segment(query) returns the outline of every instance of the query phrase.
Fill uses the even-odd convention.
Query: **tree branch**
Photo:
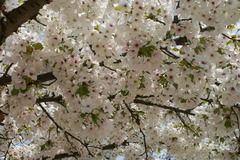
[[[192,109],[184,110],[182,110],[174,107],[158,104],[157,104],[150,102],[144,101],[139,99],[135,99],[133,102],[137,104],[143,104],[149,106],[154,106],[165,109],[171,110],[175,112],[183,113],[188,115],[192,115],[195,116],[195,114],[190,112],[192,111]]]
[[[42,97],[37,99],[36,102],[36,103],[49,102],[55,102],[59,103],[64,100],[63,99],[62,95],[56,96],[52,96],[46,95]]]
[[[168,47],[160,47],[160,49],[164,54],[168,55],[168,56],[173,58],[176,59],[181,58],[175,55],[166,48]]]
[[[234,42],[239,41],[240,43],[240,39],[236,39],[228,36],[226,34],[222,33],[223,36],[233,41]]]
[[[47,82],[48,81],[57,79],[53,74],[52,72],[46,72],[48,73],[43,73],[38,75],[37,78],[37,80],[32,84],[40,84],[44,82]],[[11,80],[11,76],[7,75],[2,75],[4,76],[0,77],[0,86],[5,86],[10,83],[11,83],[12,79]]]
[[[190,43],[190,42],[187,38],[186,36],[182,37],[173,38],[174,42],[175,40],[176,45],[189,45]]]
[[[28,0],[20,6],[14,9],[9,12],[5,13],[6,19],[0,25],[1,30],[0,33],[0,45],[2,45],[6,38],[18,29],[21,25],[29,20],[33,19],[37,15],[39,14],[39,10],[45,5],[50,3],[53,0]]]
[[[199,21],[200,32],[211,31],[215,30],[215,27],[214,26],[210,26],[202,27],[201,23]]]
[[[145,153],[146,157],[145,159],[147,160],[148,158],[147,144],[146,141],[146,136],[140,127],[140,132],[141,132],[143,136],[144,146],[145,150],[144,155]]]
[[[78,141],[85,147],[88,152],[88,154],[92,157],[94,157],[92,153],[90,151],[87,143],[82,142],[79,138],[75,137],[74,135],[69,132],[64,130],[53,118],[42,105],[41,103],[37,103],[41,108],[43,111],[47,116],[55,125],[55,126],[61,130],[66,134],[73,138],[74,139]]]
[[[5,2],[5,0],[0,0],[0,8],[2,8],[2,7]]]
[[[81,155],[77,152],[72,152],[74,153],[61,153],[54,156],[53,160],[61,159],[66,158],[78,156],[79,156]],[[42,160],[46,160],[50,158],[51,157],[42,157]]]

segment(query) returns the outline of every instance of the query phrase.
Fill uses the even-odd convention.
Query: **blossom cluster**
[[[11,77],[9,83],[1,85],[0,110],[6,113],[4,127],[0,125],[0,155],[14,159],[52,158],[59,156],[78,157],[78,159],[113,159],[122,154],[127,159],[154,159],[154,155],[166,149],[169,154],[177,159],[235,159],[240,156],[240,70],[239,9],[237,0],[160,0],[54,0],[48,5],[44,6],[38,17],[40,24],[33,21],[29,24],[24,24],[17,33],[12,33],[1,47],[0,63],[3,80],[7,75]]]

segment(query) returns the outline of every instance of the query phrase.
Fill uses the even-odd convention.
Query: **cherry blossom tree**
[[[167,149],[168,154],[180,160],[201,159],[238,159],[240,154],[240,55],[239,0],[24,0],[0,0],[1,11],[0,24],[0,65],[1,69],[0,84],[0,155],[5,159],[90,159],[114,159],[121,154],[127,160],[154,159],[155,154]]]

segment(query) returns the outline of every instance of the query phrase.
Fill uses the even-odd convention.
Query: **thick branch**
[[[72,153],[63,153],[55,155],[53,159],[54,160],[66,158],[79,156],[80,154],[78,152],[74,152]],[[42,160],[46,160],[50,158],[51,157],[43,157]]]
[[[63,97],[61,95],[57,96],[51,96],[48,95],[44,96],[40,98],[39,97],[36,101],[36,103],[49,102],[53,102],[62,103],[63,99]]]
[[[192,109],[188,110],[182,110],[174,107],[158,104],[157,104],[150,102],[144,101],[139,99],[135,99],[133,102],[137,104],[142,104],[150,106],[154,106],[165,109],[171,110],[175,112],[183,113],[189,115],[193,115],[193,116],[196,114],[192,113],[191,112]]]
[[[2,7],[5,2],[5,0],[0,0],[0,5],[1,9]]]
[[[40,9],[45,5],[51,2],[53,0],[29,0],[25,2],[25,3],[18,7],[7,13],[5,13],[6,19],[7,20],[0,24],[2,29],[0,35],[0,45],[2,45],[6,38],[14,32],[24,23],[32,19],[38,15]]]
[[[173,38],[174,42],[175,40],[176,45],[189,45],[190,43],[190,42],[187,38],[186,36],[182,37]]]
[[[46,73],[40,74],[37,76],[37,80],[33,83],[36,84],[40,84],[44,82],[50,81],[51,80],[55,80],[56,78],[53,74],[52,72],[48,72]],[[7,75],[2,75],[4,76],[0,77],[0,86],[4,86],[10,83],[11,83],[12,79],[11,80],[11,76]]]

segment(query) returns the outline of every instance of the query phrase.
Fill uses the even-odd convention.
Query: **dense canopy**
[[[24,0],[0,0],[1,13],[0,20],[0,125],[0,158],[7,159],[62,159],[103,160],[107,159],[112,160],[122,155],[126,160],[147,160],[173,157],[178,160],[204,160],[208,159],[229,160],[237,160],[240,156],[240,22],[240,6],[239,0]]]

